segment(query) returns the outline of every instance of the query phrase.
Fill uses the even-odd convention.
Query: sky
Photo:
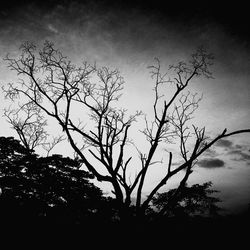
[[[3,86],[7,83],[15,80],[16,76],[6,67],[6,63],[2,59],[9,53],[14,56],[18,55],[18,49],[23,42],[30,41],[40,46],[47,40],[51,41],[76,64],[83,60],[100,65],[119,69],[126,82],[120,105],[127,108],[132,113],[136,110],[141,110],[146,113],[152,112],[153,84],[147,67],[153,63],[155,57],[159,58],[163,68],[169,65],[185,59],[201,44],[214,54],[215,58],[212,68],[214,79],[199,79],[192,82],[190,90],[204,95],[194,119],[195,125],[206,126],[209,136],[214,136],[227,128],[229,132],[234,130],[250,128],[250,33],[246,23],[248,15],[246,6],[237,1],[238,5],[229,1],[228,3],[212,1],[185,1],[176,3],[158,0],[151,1],[110,1],[106,0],[84,1],[69,1],[65,0],[35,1],[28,0],[18,1],[9,0],[1,2],[0,15],[0,85]],[[220,141],[201,158],[193,174],[190,178],[190,184],[212,181],[215,189],[220,191],[219,196],[223,201],[221,205],[231,212],[243,211],[250,202],[250,134],[245,134],[224,139]],[[5,100],[2,92],[0,92],[0,136],[16,135],[2,116],[2,109],[10,104]],[[164,172],[164,168],[157,166],[151,173],[144,194],[153,187]],[[138,130],[142,124],[138,122],[133,129],[135,138]],[[174,146],[170,146],[177,157],[173,159],[178,163],[178,154]],[[165,153],[164,147],[159,152],[159,157]],[[58,146],[58,152],[65,153],[63,148]],[[173,179],[172,188],[177,183]],[[142,144],[139,138],[137,144]]]

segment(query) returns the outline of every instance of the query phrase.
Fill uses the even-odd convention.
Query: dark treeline
[[[112,200],[104,197],[102,191],[89,181],[94,178],[90,173],[79,169],[80,167],[80,162],[60,155],[54,155],[46,157],[40,157],[33,152],[28,150],[12,137],[0,137],[0,180],[1,194],[0,198],[1,212],[1,221],[7,224],[28,223],[26,222],[37,223],[62,224],[81,224],[82,221],[86,222],[94,219],[105,220],[105,216],[110,217],[109,213],[110,209],[108,207]]]
[[[54,155],[46,157],[42,157],[27,149],[17,140],[12,137],[0,137],[0,211],[1,229],[8,236],[16,235],[38,239],[46,239],[46,237],[63,242],[63,238],[68,239],[75,237],[79,240],[83,237],[100,235],[114,237],[118,239],[125,236],[135,240],[141,235],[150,239],[155,236],[164,238],[164,235],[171,235],[172,240],[179,237],[185,238],[192,237],[203,239],[206,235],[215,239],[235,237],[241,232],[240,237],[244,237],[244,229],[249,218],[249,213],[236,216],[219,216],[220,209],[217,205],[219,200],[211,195],[216,191],[211,189],[211,183],[198,184],[184,188],[178,201],[170,207],[168,214],[161,215],[157,213],[175,190],[174,189],[167,192],[156,195],[143,220],[139,221],[133,216],[133,206],[131,206],[131,218],[127,221],[121,221],[117,212],[115,200],[109,197],[105,197],[102,191],[90,181],[94,178],[90,173],[80,169],[81,162],[59,155]]]

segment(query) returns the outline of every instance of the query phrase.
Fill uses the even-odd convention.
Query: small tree
[[[239,130],[228,133],[226,129],[214,138],[210,139],[206,136],[205,128],[199,128],[195,125],[187,126],[198,106],[200,98],[190,93],[185,92],[193,79],[201,77],[212,78],[210,67],[213,61],[213,56],[202,48],[198,49],[187,62],[182,61],[168,68],[173,76],[162,71],[160,61],[156,58],[156,64],[150,67],[152,79],[154,80],[154,100],[151,106],[155,117],[150,121],[145,116],[145,127],[141,130],[149,144],[149,149],[147,153],[139,151],[140,169],[132,181],[128,176],[128,170],[132,163],[131,159],[136,156],[125,156],[125,150],[129,140],[129,132],[133,124],[142,113],[138,112],[128,116],[126,110],[117,108],[116,104],[119,100],[124,85],[124,81],[118,70],[112,70],[106,67],[99,68],[95,65],[91,65],[85,62],[78,68],[49,42],[45,42],[43,48],[37,52],[36,45],[29,43],[25,43],[20,47],[21,55],[17,58],[5,57],[9,68],[17,73],[21,77],[20,82],[10,84],[3,89],[7,97],[14,100],[18,97],[26,98],[26,102],[31,104],[59,123],[70,144],[88,170],[101,182],[109,182],[112,186],[120,212],[120,216],[126,216],[130,208],[132,191],[136,196],[136,216],[142,217],[159,189],[165,185],[171,177],[182,171],[184,175],[168,203],[176,201],[178,194],[185,186],[198,158],[217,141],[223,138],[240,133],[250,132],[250,129]],[[148,171],[155,162],[155,156],[160,144],[166,145],[174,140],[178,143],[183,162],[177,167],[173,167],[172,160],[172,152],[169,152],[169,158],[166,164],[166,173],[155,187],[149,193],[144,201],[142,198],[142,193]],[[83,126],[73,117],[74,105],[89,115],[87,122],[90,126]],[[162,84],[169,84],[175,88],[171,99],[164,98],[159,89]],[[96,166],[96,161],[106,169],[106,174],[101,173]],[[168,204],[162,207],[162,211],[167,210]],[[76,136],[82,138],[82,142],[77,141]],[[79,117],[84,117],[79,112]],[[188,144],[194,144],[190,148]]]

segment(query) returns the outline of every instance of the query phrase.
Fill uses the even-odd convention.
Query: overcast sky
[[[174,3],[166,1],[155,0],[150,2],[144,1],[41,1],[3,1],[0,13],[0,55],[2,59],[6,54],[17,55],[19,46],[25,41],[32,41],[41,46],[45,40],[49,40],[75,63],[85,60],[114,68],[118,68],[125,79],[126,83],[121,103],[131,112],[137,109],[146,112],[152,111],[152,90],[153,84],[146,67],[153,63],[154,57],[158,57],[166,68],[171,64],[187,58],[198,46],[203,45],[215,55],[215,62],[212,68],[214,80],[201,79],[192,83],[191,90],[204,95],[194,122],[201,126],[206,126],[211,136],[222,131],[225,127],[230,131],[238,129],[250,128],[250,42],[249,28],[247,26],[247,8],[241,4],[235,6],[232,2],[220,5],[210,1],[190,1]],[[222,140],[202,157],[193,175],[190,179],[190,183],[202,183],[206,181],[212,181],[215,187],[221,191],[221,196],[227,208],[235,211],[244,208],[250,201],[250,135],[241,135]],[[6,64],[2,61],[0,65],[0,82],[1,86],[14,79],[13,73],[6,68]],[[1,130],[0,135],[8,136],[15,134],[10,129],[4,118],[0,117]],[[0,92],[0,115],[2,115],[2,108],[8,104]],[[155,170],[151,173],[154,178],[161,171]],[[148,187],[155,184],[153,177]]]

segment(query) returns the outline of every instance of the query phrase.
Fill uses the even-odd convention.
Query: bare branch
[[[35,106],[31,103],[28,103],[24,105],[19,105],[19,107],[15,109],[7,108],[9,109],[4,109],[4,115],[9,123],[10,123],[12,127],[17,133],[21,141],[25,147],[29,150],[33,150],[39,146],[43,146],[46,142],[48,138],[48,134],[45,129],[47,122],[41,113],[41,110]]]
[[[49,156],[50,153],[55,147],[57,145],[64,140],[65,140],[65,139],[62,134],[61,136],[55,137],[54,136],[50,142],[46,142],[42,145],[44,150],[48,151],[47,152],[47,156]]]

